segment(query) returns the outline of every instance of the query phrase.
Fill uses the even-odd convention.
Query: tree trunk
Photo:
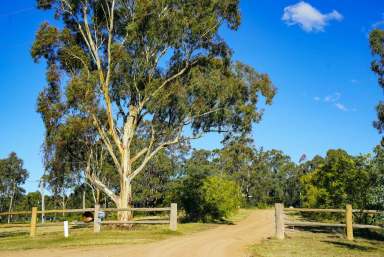
[[[85,197],[85,193],[86,195],[85,189],[83,189],[82,196],[82,208],[85,209],[86,208]]]
[[[65,196],[63,193],[62,198],[62,204],[61,202],[62,206],[62,210],[64,210],[65,210],[66,206]],[[65,216],[65,212],[63,211],[62,216],[64,217]]]
[[[121,190],[120,194],[119,201],[117,204],[118,209],[119,208],[131,208],[132,206],[132,194],[131,181],[127,179],[126,180],[121,182]],[[131,211],[121,211],[123,212],[118,212],[118,217],[120,221],[129,221],[133,219],[133,212]]]
[[[96,189],[96,204],[98,204],[99,206],[100,202],[100,190],[98,189]]]
[[[9,208],[8,212],[11,212],[12,210],[14,196],[14,192],[13,190],[10,200]],[[9,213],[8,218],[8,224],[9,224],[11,219],[11,215]]]
[[[45,221],[45,196],[44,187],[45,189],[44,183],[42,180],[40,183],[41,202],[41,223],[43,224]]]

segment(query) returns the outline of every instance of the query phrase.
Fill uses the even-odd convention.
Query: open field
[[[128,256],[145,257],[244,257],[247,250],[247,246],[255,242],[259,242],[264,239],[273,235],[273,210],[268,210],[243,210],[233,218],[234,222],[220,225],[216,224],[180,224],[177,232],[171,232],[163,227],[144,227],[139,230],[133,231],[103,231],[99,234],[95,235],[91,232],[84,234],[74,235],[70,241],[64,240],[62,236],[58,235],[42,243],[37,243],[32,247],[41,249],[29,249],[21,251],[13,250],[4,250],[0,251],[0,257],[59,257],[63,256],[80,257],[124,257]],[[13,243],[14,249],[23,249],[21,246],[17,248],[17,244],[25,243],[23,247],[32,248],[28,242],[28,238],[20,238],[10,243],[0,240],[0,244],[7,244],[3,249],[9,248]],[[38,235],[33,241],[44,236]],[[96,246],[93,240],[98,242]],[[45,249],[40,248],[50,247]]]
[[[332,257],[384,257],[384,242],[382,241],[370,240],[359,238],[351,242],[344,239],[342,234],[305,232],[302,231],[290,232],[285,240],[270,239],[265,240],[260,244],[255,245],[251,247],[252,257]]]

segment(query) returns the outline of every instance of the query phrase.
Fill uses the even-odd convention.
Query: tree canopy
[[[378,82],[380,87],[384,88],[384,30],[378,29],[374,29],[370,34],[369,39],[372,55],[375,57],[371,64],[371,68],[374,73],[378,76]],[[374,123],[374,127],[377,128],[380,133],[384,133],[384,103],[380,102],[376,107],[377,113],[377,119]],[[384,141],[382,143],[384,146]]]
[[[262,111],[257,105],[262,95],[267,104],[271,104],[275,89],[267,75],[256,72],[252,67],[233,60],[231,49],[219,34],[219,28],[225,25],[234,30],[240,26],[239,0],[184,1],[164,0],[155,1],[99,0],[80,1],[76,0],[38,0],[38,6],[42,9],[52,9],[63,26],[58,27],[45,23],[41,25],[31,51],[34,60],[45,59],[47,63],[47,85],[38,97],[38,110],[41,114],[47,131],[45,142],[46,164],[51,173],[55,168],[51,164],[56,161],[73,145],[72,155],[76,156],[77,166],[70,165],[72,170],[90,170],[96,154],[95,146],[102,146],[120,178],[119,185],[114,188],[108,187],[99,177],[97,172],[88,172],[90,182],[107,194],[119,206],[124,207],[131,203],[131,182],[158,152],[172,145],[200,137],[206,132],[221,132],[228,138],[233,135],[250,132],[253,122],[261,121]],[[187,126],[192,131],[192,135],[183,134]],[[67,160],[73,164],[75,160]]]
[[[18,157],[16,153],[11,152],[8,157],[0,160],[0,212],[5,211],[11,211],[15,204],[15,200],[21,198],[21,197],[25,191],[22,186],[26,181],[29,175],[28,171],[23,167],[23,161]]]

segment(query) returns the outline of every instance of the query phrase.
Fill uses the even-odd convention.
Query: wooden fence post
[[[68,238],[69,234],[69,225],[68,221],[64,221],[64,237],[67,238]]]
[[[276,203],[275,206],[275,234],[276,238],[281,240],[284,239],[284,231],[285,227],[284,222],[284,214],[283,216],[284,205],[281,203]]]
[[[353,241],[353,219],[352,206],[351,204],[347,204],[346,207],[346,217],[345,215],[346,219],[346,232],[347,240]]]
[[[175,231],[177,230],[177,204],[175,203],[171,203],[170,218],[170,230]]]
[[[36,231],[37,215],[37,207],[32,207],[31,221],[30,226],[30,237],[34,237],[36,235]]]
[[[99,233],[100,231],[100,224],[99,215],[100,205],[96,204],[94,210],[94,231],[95,233]]]

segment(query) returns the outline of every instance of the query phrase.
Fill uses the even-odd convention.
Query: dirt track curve
[[[71,248],[52,249],[32,250],[12,252],[4,252],[0,253],[0,257],[248,257],[246,250],[248,245],[255,243],[272,235],[273,231],[273,210],[255,210],[244,220],[235,225],[220,226],[216,228],[186,236],[172,238],[147,244],[133,245],[106,246],[91,248]]]

